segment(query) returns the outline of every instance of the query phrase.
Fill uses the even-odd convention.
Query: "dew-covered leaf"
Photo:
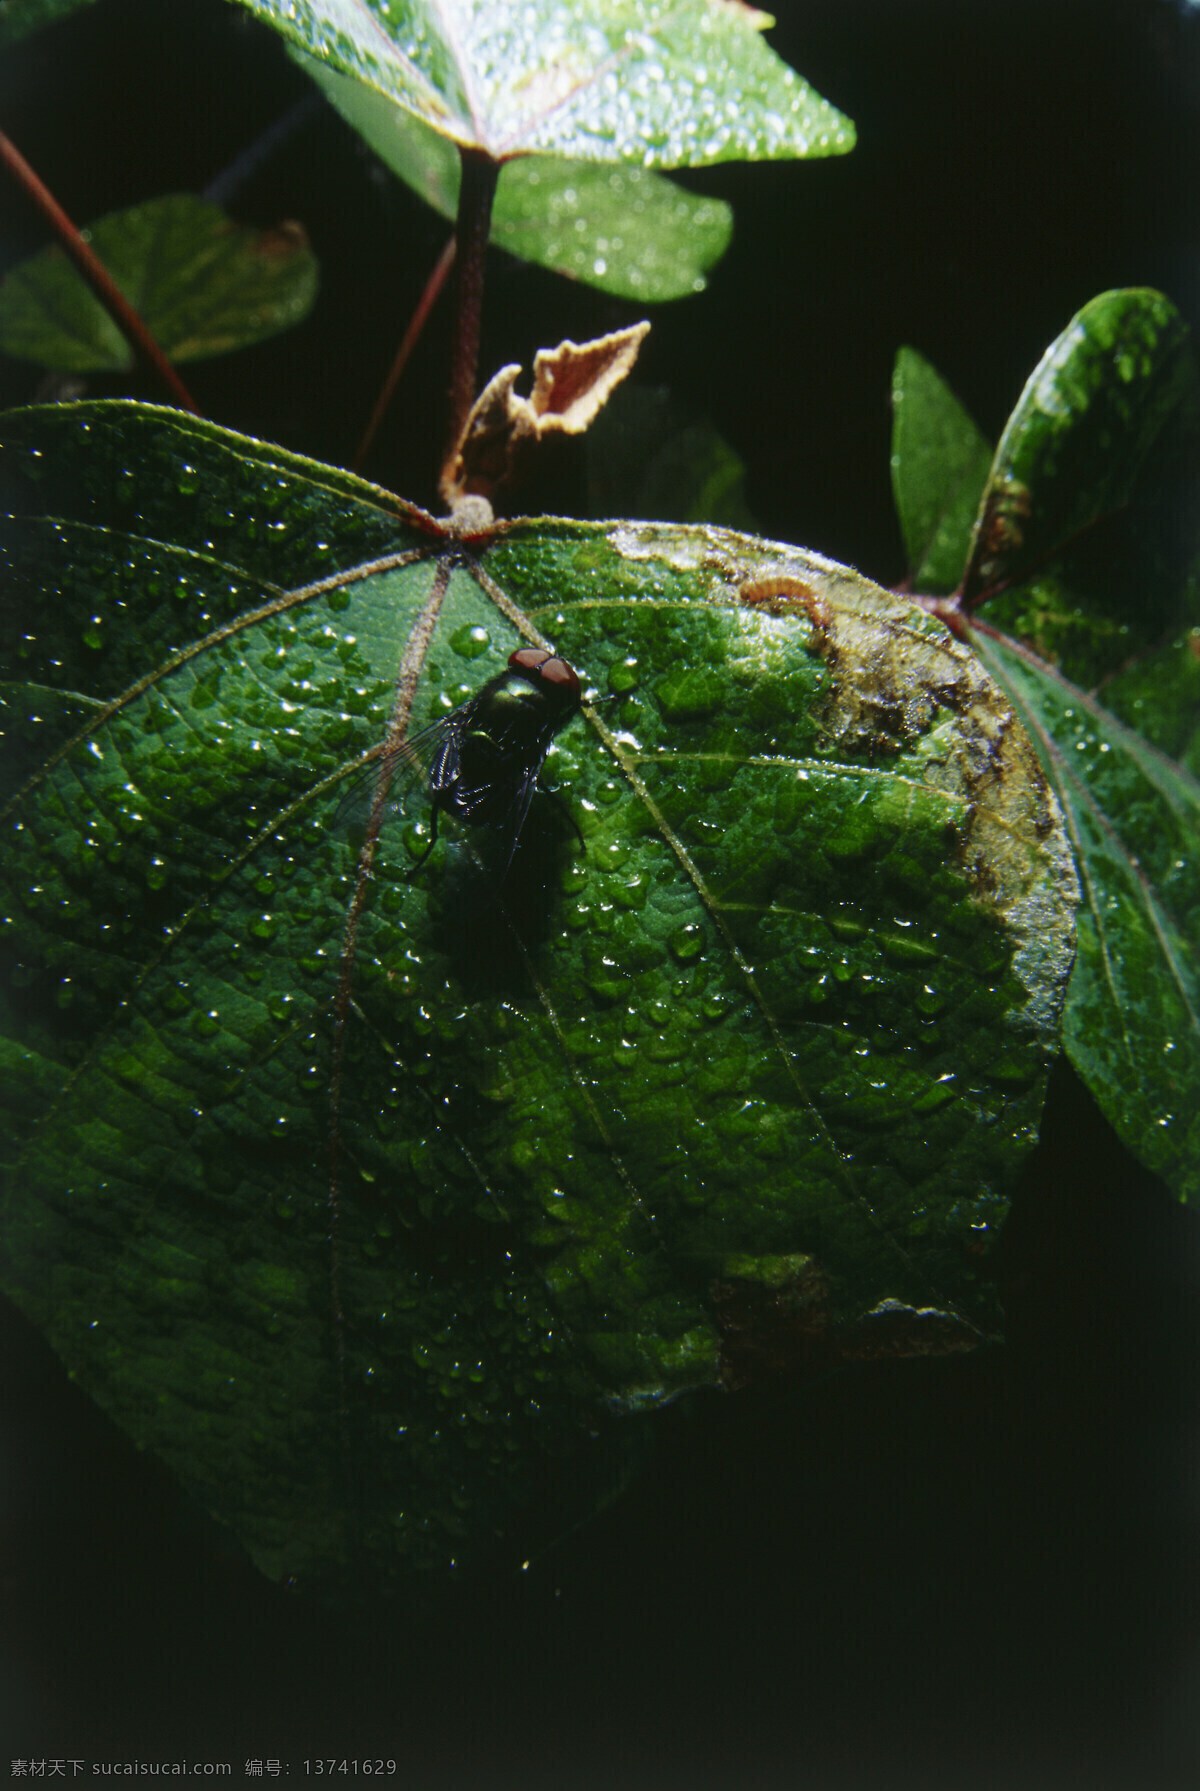
[[[480,149],[500,160],[531,153],[602,162],[630,162],[649,168],[842,153],[854,146],[853,126],[782,61],[761,38],[771,19],[739,0],[476,0],[240,0],[299,49],[373,88],[459,144]]]
[[[5,815],[5,913],[9,935],[2,1282],[87,1388],[243,1539],[265,1571],[340,1588],[473,1559],[551,1528],[538,1489],[607,1476],[629,1416],[685,1390],[742,1383],[770,1367],[970,1347],[998,1327],[985,1256],[1017,1168],[1034,1139],[1072,953],[1074,878],[1056,809],[1030,743],[976,658],[935,620],[820,556],[712,528],[516,520],[464,540],[363,481],[170,412],[112,402],[14,412],[0,426],[6,706],[20,786]],[[428,792],[410,778],[372,852],[344,792],[401,717],[411,738],[481,690],[519,646],[544,641],[570,660],[593,698],[558,736],[507,877],[485,832],[443,818],[431,857]]]
[[[92,247],[169,358],[180,363],[217,355],[261,341],[304,320],[316,298],[319,271],[302,226],[291,221],[265,231],[234,224],[218,206],[191,194],[163,196],[100,218],[86,231]],[[0,282],[0,351],[56,370],[78,373],[126,370],[133,364],[130,345],[57,244],[48,246],[15,267]]]
[[[1195,782],[1200,692],[1196,654],[1200,527],[1195,368],[1185,326],[1168,299],[1141,289],[1102,295],[1085,306],[1041,360],[1003,434],[988,481],[965,588],[977,622],[969,635],[1029,729],[1065,811],[1083,885],[1079,956],[1069,990],[1065,1042],[1072,1060],[1127,1145],[1186,1198],[1195,1198],[1200,1109],[1200,1037],[1194,968],[1200,943],[1200,839]]]
[[[502,164],[493,207],[490,241],[513,254],[620,297],[647,302],[662,302],[703,291],[706,273],[726,250],[732,233],[732,210],[725,202],[693,194],[648,169],[541,156],[512,159]],[[373,89],[309,57],[296,58],[381,160],[428,204],[451,220],[456,217],[461,163],[456,144]]]
[[[1071,684],[1036,655],[980,627],[971,637],[989,669],[1001,680],[1040,748],[1066,816],[1082,884],[1078,947],[1064,1026],[1067,1052],[1110,1120],[1138,1157],[1164,1178],[1185,1201],[1200,1196],[1200,782],[1118,719],[1108,705]],[[1188,738],[1195,742],[1197,680],[1190,674]]]
[[[891,461],[893,491],[909,562],[911,587],[926,594],[954,592],[962,578],[971,534],[992,460],[992,449],[973,421],[935,369],[912,348],[902,347],[897,354],[892,380],[893,426]]]

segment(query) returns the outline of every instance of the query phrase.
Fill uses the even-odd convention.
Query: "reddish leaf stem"
[[[180,407],[199,416],[199,408],[168,359],[68,216],[4,132],[0,131],[0,158],[51,225],[65,251],[98,300],[128,342],[139,365],[154,370]]]
[[[456,238],[452,233],[431,273],[400,344],[390,370],[378,396],[351,463],[353,470],[361,470],[409,358],[423,330],[429,315],[441,292],[455,260]]]
[[[461,179],[456,227],[457,250],[454,335],[450,397],[450,428],[443,482],[452,477],[459,441],[475,397],[479,351],[484,269],[495,192],[501,164],[485,151],[460,146]]]

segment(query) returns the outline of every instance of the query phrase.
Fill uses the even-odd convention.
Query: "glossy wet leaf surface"
[[[622,297],[658,303],[704,290],[706,271],[723,255],[732,234],[732,211],[724,202],[691,193],[647,169],[539,156],[515,158],[502,165],[493,207],[491,242],[515,255]],[[456,145],[415,116],[358,81],[305,57],[298,59],[334,105],[392,171],[445,217],[453,221],[457,210],[461,160]]]
[[[1052,668],[1009,642],[980,634],[976,642],[987,666],[1002,680],[1043,751],[1066,815],[1083,887],[1078,950],[1065,1028],[1066,1049],[1102,1105],[1136,1141],[1137,1154],[1186,1200],[1200,1199],[1200,955],[1200,782],[1117,720],[1107,705],[1062,679]]]
[[[1069,994],[1065,1041],[1072,1060],[1127,1144],[1186,1200],[1200,1192],[1200,989],[1195,968],[1200,947],[1200,751],[1200,615],[1196,601],[1197,538],[1196,383],[1187,330],[1174,307],[1158,293],[1138,289],[1103,294],[1086,305],[1042,358],[1007,425],[991,467],[966,577],[973,643],[1029,728],[1064,807],[1083,885],[1079,952]],[[897,491],[903,515],[915,512],[940,481],[914,441],[902,439],[897,424]],[[966,419],[944,439],[944,484],[956,478],[973,425]],[[930,561],[931,590],[958,586],[950,564]]]
[[[776,56],[760,35],[769,18],[737,0],[602,0],[592,5],[564,4],[564,0],[240,0],[300,49],[373,88],[460,144],[484,150],[498,159],[533,153],[604,162],[628,161],[648,168],[841,153],[854,146],[853,126]]]
[[[291,222],[265,231],[237,225],[217,206],[194,195],[175,193],[103,216],[88,228],[89,243],[170,359],[183,364],[260,342],[303,320],[317,297],[318,267],[302,227]],[[58,245],[50,245],[11,270],[0,284],[0,350],[63,372],[86,373],[127,369],[133,364],[129,344]]]
[[[466,544],[361,480],[160,410],[101,403],[13,413],[2,428],[8,761],[19,789],[5,817],[9,1020],[3,1282],[87,1387],[240,1535],[265,1570],[339,1588],[473,1560],[516,1535],[546,1538],[612,1479],[629,1416],[682,1390],[751,1380],[772,1365],[970,1347],[998,1327],[985,1258],[1014,1171],[1033,1141],[1072,952],[1074,879],[1033,748],[972,656],[935,621],[816,555],[712,529],[648,524],[507,523]],[[382,831],[368,878],[361,830],[342,822],[347,777],[386,736],[398,703],[414,730],[464,700],[526,642],[554,644],[597,698],[557,741],[510,876],[492,874],[487,841],[449,826],[423,871],[420,804]]]

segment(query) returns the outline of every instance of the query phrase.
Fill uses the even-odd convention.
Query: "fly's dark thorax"
[[[526,757],[538,753],[543,757],[554,736],[579,707],[578,697],[531,681],[527,676],[509,672],[499,683],[475,723],[479,731],[488,733],[505,752],[519,752]]]
[[[523,791],[533,783],[555,735],[580,706],[575,692],[537,683],[524,673],[507,672],[486,686],[473,701],[454,740],[440,752],[430,781],[443,809],[474,826],[502,824]]]

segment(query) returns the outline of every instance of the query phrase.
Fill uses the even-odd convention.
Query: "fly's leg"
[[[411,880],[424,865],[431,853],[437,840],[438,828],[439,802],[435,799],[431,807],[430,816],[430,836],[428,844],[425,850],[415,862],[406,876],[406,880]]]
[[[586,843],[582,832],[569,806],[556,792],[540,784],[536,786],[541,794],[549,799],[558,813],[564,817],[575,834],[582,850],[586,853]]]

